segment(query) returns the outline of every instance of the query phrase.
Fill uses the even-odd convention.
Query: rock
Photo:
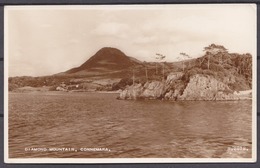
[[[171,99],[176,100],[180,94],[180,90],[178,90],[176,89],[172,95]]]
[[[163,98],[165,88],[165,84],[163,84],[163,82],[158,81],[154,81],[152,82],[146,82],[143,87],[141,84],[130,85],[132,86],[127,86],[125,90],[123,90],[120,94],[119,99],[140,99],[138,98],[145,99],[154,99]]]
[[[123,100],[127,98],[127,94],[128,90],[126,89],[122,91],[119,96],[118,99],[122,99]]]
[[[234,94],[229,93],[225,93],[220,91],[221,92],[218,92],[215,96],[215,100],[239,100],[240,99],[239,96],[238,96]]]
[[[128,87],[120,93],[119,99],[137,99],[141,98],[146,99],[156,99],[177,100],[239,100],[240,98],[234,91],[230,89],[227,85],[211,76],[206,75],[198,74],[191,76],[188,83],[180,82],[180,74],[172,74],[167,77],[166,82],[157,81],[147,82],[142,86],[141,84],[137,84]],[[165,91],[169,89],[168,93]]]
[[[210,76],[206,76],[197,74],[191,77],[189,82],[184,90],[182,95],[179,95],[177,99],[180,100],[237,100],[240,98],[239,97],[235,95],[231,89],[225,84],[223,82],[219,81],[214,78]]]
[[[141,95],[142,99],[143,98],[155,99],[163,97],[164,92],[165,88],[165,84],[163,84],[163,82],[158,81],[154,81],[152,82],[148,82],[144,85],[143,90],[144,90],[142,94]]]
[[[123,90],[120,94],[119,99],[134,99],[134,100],[138,98],[140,98],[141,92],[142,94],[142,89],[143,89],[141,84],[134,84],[136,85],[127,86],[125,90]]]
[[[60,91],[66,91],[68,90],[62,87],[59,86],[55,88],[57,89],[55,90]]]
[[[167,76],[166,83],[168,84],[178,79],[183,76],[183,73],[181,72],[173,72],[175,73],[171,73]]]
[[[173,96],[174,91],[172,90],[169,91],[171,92],[166,93],[164,97],[167,101],[168,100],[172,98]]]

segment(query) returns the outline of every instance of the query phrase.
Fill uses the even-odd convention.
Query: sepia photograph
[[[4,116],[4,151],[5,163],[167,163],[256,162],[256,56],[257,45],[256,17],[257,9],[255,4],[165,4],[161,5],[67,5],[5,6],[4,11]]]

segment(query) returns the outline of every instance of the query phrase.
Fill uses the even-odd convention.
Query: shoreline
[[[48,87],[25,87],[23,88],[19,88],[13,91],[9,91],[7,92],[12,94],[21,93],[48,93],[85,93],[110,94],[121,94],[122,92],[122,90],[112,91],[105,91],[87,90],[76,90],[58,91],[52,91],[48,90]],[[180,100],[174,100],[162,98],[161,99],[151,98],[147,98],[145,97],[133,99],[134,98],[120,99],[119,95],[116,99],[119,100],[151,100],[168,101],[172,102],[179,101],[235,101],[248,100],[252,100],[252,89],[249,90],[237,91],[236,91],[232,94],[234,95],[238,98],[236,99],[231,99],[213,100]]]

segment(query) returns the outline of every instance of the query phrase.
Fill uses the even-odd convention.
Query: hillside
[[[127,56],[121,51],[115,48],[107,47],[105,47],[101,49],[89,59],[81,65],[79,67],[73,68],[65,72],[64,74],[76,75],[79,74],[83,75],[85,74],[87,75],[94,72],[98,75],[98,74],[102,73],[117,72],[128,68],[137,65],[141,62],[137,60]]]

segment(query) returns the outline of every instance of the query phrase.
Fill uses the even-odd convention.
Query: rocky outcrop
[[[60,86],[58,86],[57,88],[56,86],[56,91],[69,91],[67,89]]]
[[[170,84],[174,81],[180,79],[183,75],[183,73],[181,72],[173,72],[175,73],[171,73],[167,76],[166,83],[166,84]]]
[[[170,73],[167,77],[166,81],[153,81],[147,82],[143,85],[139,84],[135,84],[130,86],[127,86],[125,90],[123,90],[118,98],[121,99],[164,99],[167,93],[167,91],[173,82],[173,81],[177,80],[181,78],[183,74],[182,72],[177,72],[173,73]],[[169,96],[168,99],[172,99],[170,94],[168,93]]]
[[[136,99],[140,98],[140,96],[142,92],[143,89],[141,84],[134,84],[136,85],[127,86],[125,90],[123,90],[120,94],[119,99],[124,99],[122,100],[129,99]]]
[[[127,86],[125,90],[123,90],[120,94],[119,99],[155,99],[162,98],[164,94],[165,90],[163,82],[158,81],[154,81],[152,82],[148,82],[143,86],[140,84],[136,84],[129,86]]]
[[[138,98],[147,99],[154,99],[177,100],[181,100],[179,101],[186,100],[238,100],[242,98],[232,90],[224,83],[218,80],[211,76],[198,74],[191,76],[187,83],[183,82],[181,87],[175,87],[176,81],[180,80],[182,74],[170,74],[167,78],[167,80],[163,82],[159,81],[146,82],[143,86],[140,84],[136,84],[128,87],[122,91],[119,98],[122,99],[140,99]]]
[[[142,98],[155,99],[162,98],[165,92],[165,89],[166,85],[162,82],[158,81],[152,81],[154,82],[149,82],[145,83],[145,85],[143,87],[143,91],[140,96]]]
[[[191,77],[189,82],[184,90],[182,95],[178,96],[178,100],[238,100],[239,98],[237,95],[233,94],[233,92],[227,85],[222,82],[217,80],[214,78],[210,76],[205,76],[197,74]]]

